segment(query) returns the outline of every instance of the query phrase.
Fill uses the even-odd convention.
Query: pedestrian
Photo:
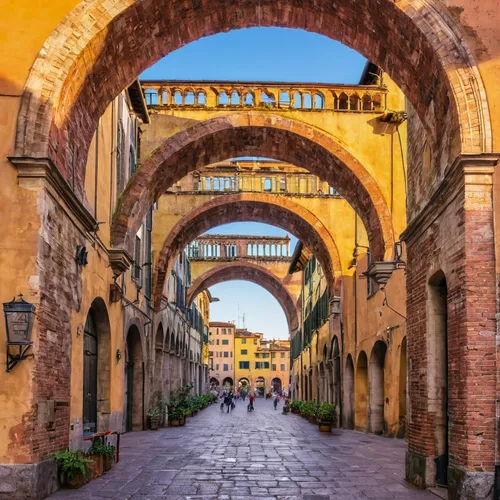
[[[228,393],[224,399],[224,403],[227,407],[227,414],[228,412],[229,414],[232,403],[233,398],[231,393]]]
[[[254,409],[254,403],[255,397],[253,393],[251,393],[249,397],[249,402],[248,409],[249,411],[253,411]]]
[[[245,402],[246,394],[246,392],[244,391],[242,391],[241,395],[243,402]]]
[[[274,409],[277,410],[277,408],[279,401],[279,396],[277,393],[276,396],[274,400]]]

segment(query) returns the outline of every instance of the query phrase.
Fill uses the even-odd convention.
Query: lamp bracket
[[[10,372],[20,361],[27,359],[34,356],[34,353],[27,354],[27,351],[31,348],[32,344],[26,345],[18,345],[19,350],[19,354],[11,354],[10,349],[11,345],[7,345],[6,372]]]

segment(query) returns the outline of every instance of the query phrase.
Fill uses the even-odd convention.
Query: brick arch
[[[284,229],[298,237],[309,250],[313,252],[323,268],[332,295],[340,291],[342,270],[339,252],[332,237],[326,228],[313,213],[292,200],[278,195],[247,193],[242,193],[217,197],[194,209],[174,226],[164,242],[155,265],[153,294],[156,308],[160,305],[165,280],[169,273],[178,254],[192,241],[201,234],[214,227],[231,222],[258,222],[267,223]]]
[[[240,280],[252,282],[260,286],[272,294],[276,299],[282,308],[285,314],[290,332],[295,331],[299,325],[296,305],[296,301],[279,278],[263,267],[250,262],[231,262],[218,264],[196,278],[189,289],[187,296],[187,307],[189,307],[194,298],[201,292],[206,289],[217,284],[228,281]]]
[[[256,26],[276,26],[303,29],[333,38],[354,49],[387,71],[415,108],[433,143],[442,146],[441,165],[448,165],[450,155],[492,151],[492,135],[485,89],[475,61],[459,25],[439,0],[317,0],[311,3],[300,0],[237,0],[144,0],[112,2],[105,0],[86,0],[70,11],[49,36],[33,64],[24,90],[17,127],[16,156],[49,157],[83,199],[86,157],[99,118],[113,98],[144,70],[172,51],[200,38],[225,31]],[[120,61],[120,71],[116,71],[116,61]]]
[[[391,215],[383,194],[376,181],[359,161],[331,135],[302,122],[265,112],[248,111],[225,115],[199,122],[167,139],[146,159],[129,183],[121,198],[113,218],[112,239],[114,247],[123,247],[132,252],[135,235],[149,208],[160,195],[189,172],[213,163],[235,157],[248,156],[268,157],[282,160],[307,169],[332,185],[351,205],[361,218],[367,231],[373,258],[379,261],[392,256],[394,237]]]

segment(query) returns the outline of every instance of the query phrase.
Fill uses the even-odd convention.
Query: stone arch
[[[306,247],[312,251],[320,263],[324,272],[333,295],[340,290],[341,276],[341,268],[340,257],[334,241],[327,229],[320,222],[315,215],[292,200],[273,194],[238,193],[215,198],[198,207],[178,222],[170,232],[164,243],[155,266],[154,289],[155,304],[158,306],[162,293],[165,280],[178,254],[195,238],[209,229],[225,223],[247,221],[263,222],[280,227],[299,237]]]
[[[304,29],[341,41],[387,71],[405,94],[419,115],[434,143],[449,143],[443,150],[442,165],[461,150],[465,153],[490,152],[493,144],[485,89],[476,63],[459,24],[437,0],[417,0],[369,2],[362,0],[342,1],[318,0],[312,3],[295,0],[263,0],[241,3],[223,0],[215,16],[210,3],[196,2],[187,6],[183,0],[156,0],[153,9],[151,0],[110,4],[105,0],[89,0],[74,7],[53,30],[34,61],[24,90],[19,116],[16,141],[16,156],[49,157],[79,194],[83,194],[84,171],[88,148],[99,118],[113,98],[144,70],[172,51],[200,38],[227,30],[257,26],[276,26]],[[461,145],[452,146],[455,133],[460,133]],[[121,71],[115,71],[116,60],[122,61]],[[147,46],[148,50],[134,50],[140,46]],[[135,29],[140,20],[141,30]]]
[[[83,378],[83,432],[100,432],[109,429],[110,423],[111,360],[111,328],[106,304],[102,298],[98,297],[93,300],[89,309],[84,330],[84,356],[91,356],[90,364],[84,361]],[[86,404],[85,397],[89,392],[87,387],[89,383],[94,386],[92,392],[96,399]],[[93,342],[95,349],[91,351],[87,342]],[[93,374],[85,374],[87,369],[94,370]],[[92,422],[88,420],[89,410],[92,414]],[[86,431],[85,425],[94,426]],[[90,333],[89,328],[95,332],[95,337]]]
[[[331,359],[331,368],[332,372],[331,387],[331,397],[332,401],[337,407],[339,416],[341,401],[341,360],[339,343],[337,335],[334,336],[332,340],[330,353]]]
[[[365,352],[361,351],[358,356],[356,367],[355,380],[355,430],[366,431],[367,429],[368,392],[368,360]]]
[[[385,358],[387,350],[387,346],[385,342],[381,341],[377,341],[374,345],[370,356],[369,377],[369,430],[375,434],[383,434],[386,429],[385,420],[385,378],[384,374],[385,370]]]
[[[344,379],[344,392],[343,413],[344,417],[343,420],[345,428],[350,429],[354,429],[354,381],[354,366],[351,354],[348,354],[346,359]]]
[[[145,367],[143,352],[143,348],[140,331],[136,323],[132,322],[127,330],[126,343],[126,390],[125,407],[126,423],[125,427],[126,431],[144,430],[144,407],[145,403],[144,399],[145,393],[144,381]]]
[[[274,377],[271,381],[271,386],[274,392],[277,393],[281,391],[283,386],[281,379],[278,377]]]
[[[294,331],[299,327],[296,304],[296,300],[288,291],[286,287],[279,278],[263,267],[250,262],[230,262],[219,264],[210,269],[195,279],[189,289],[186,302],[188,308],[196,296],[202,291],[216,284],[233,280],[241,280],[253,282],[261,286],[273,295],[284,310],[288,323],[289,331]]]
[[[331,185],[349,202],[361,219],[367,232],[372,256],[375,261],[393,257],[394,234],[390,211],[384,196],[376,181],[363,165],[331,135],[304,123],[289,118],[258,111],[243,111],[209,119],[195,124],[167,139],[143,162],[125,189],[113,218],[112,229],[112,242],[114,247],[123,247],[131,253],[136,232],[152,204],[169,188],[189,172],[226,159],[244,156],[268,157],[284,161],[306,169]]]

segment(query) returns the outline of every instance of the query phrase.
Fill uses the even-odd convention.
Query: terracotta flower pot
[[[150,418],[150,424],[151,430],[158,430],[159,426],[161,422],[161,417],[157,416],[153,416],[151,417]]]
[[[105,472],[109,471],[112,467],[113,466],[114,458],[112,455],[104,455],[103,458],[103,471]]]
[[[177,418],[175,419],[169,419],[169,424],[171,427],[175,427],[180,425],[179,423],[179,419]]]
[[[103,471],[103,459],[102,455],[92,455],[87,458],[90,460],[92,460],[93,464],[90,464],[89,471],[90,479],[92,480],[102,475]]]
[[[185,424],[185,416],[183,416],[179,418],[179,426],[184,426]]]
[[[317,419],[315,415],[307,417],[308,422],[313,423],[311,424],[315,424],[317,423]]]
[[[71,479],[68,478],[66,473],[61,473],[60,478],[60,483],[66,488],[73,489],[77,489],[89,482],[90,478],[88,474],[85,475],[79,474],[74,475]]]
[[[331,433],[332,427],[332,423],[330,422],[320,422],[322,421],[318,422],[319,431],[322,432],[326,432]]]

